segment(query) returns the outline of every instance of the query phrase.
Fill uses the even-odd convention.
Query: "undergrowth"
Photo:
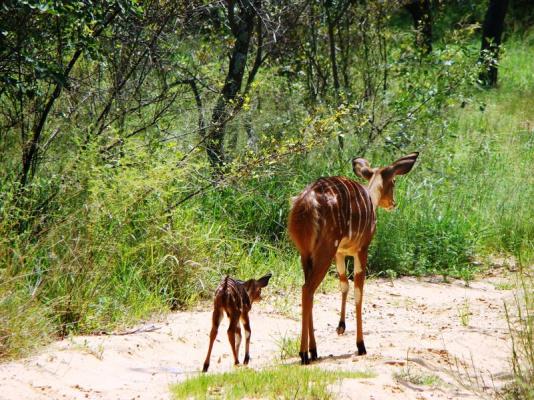
[[[500,69],[501,88],[443,101],[443,115],[433,116],[431,108],[415,119],[408,129],[396,131],[360,155],[363,148],[358,138],[347,136],[343,153],[336,148],[337,141],[268,163],[233,180],[226,186],[209,186],[185,202],[180,202],[205,183],[206,162],[196,153],[187,165],[175,166],[184,153],[169,144],[149,151],[134,141],[125,144],[124,157],[102,164],[89,158],[99,156],[97,151],[65,164],[65,179],[46,178],[46,169],[26,190],[32,193],[23,200],[17,187],[0,187],[0,359],[26,354],[55,335],[108,330],[166,310],[186,307],[207,296],[226,273],[242,278],[258,277],[269,271],[274,274],[271,286],[283,291],[297,291],[303,281],[299,259],[286,234],[286,221],[291,199],[313,180],[324,175],[353,175],[348,160],[356,156],[365,156],[373,166],[383,166],[412,151],[420,151],[420,158],[411,173],[398,179],[396,193],[398,208],[392,214],[379,210],[377,232],[370,251],[369,270],[372,274],[403,275],[438,274],[470,280],[476,271],[472,263],[474,255],[502,252],[517,255],[528,265],[534,258],[534,174],[534,123],[531,116],[534,105],[533,44],[512,38],[506,45]],[[296,131],[305,124],[300,102],[295,113],[284,126]],[[350,113],[342,112],[335,127],[351,129]],[[261,120],[268,119],[267,110],[275,115],[277,103],[262,111]],[[288,113],[295,100],[289,97],[283,107]],[[319,119],[317,130],[327,123]]]

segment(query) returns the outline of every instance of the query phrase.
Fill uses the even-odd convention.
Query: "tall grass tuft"
[[[518,274],[519,278],[519,285],[512,305],[505,304],[506,317],[510,333],[512,345],[512,354],[511,361],[514,380],[512,385],[508,387],[506,392],[508,396],[513,399],[530,400],[534,399],[534,278],[533,280],[534,267],[528,271],[521,268]]]

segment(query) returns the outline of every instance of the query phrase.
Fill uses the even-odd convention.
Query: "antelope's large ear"
[[[413,152],[408,155],[401,158],[396,161],[387,168],[387,172],[394,175],[403,175],[411,171],[412,168],[416,161],[419,154],[418,152]]]
[[[354,172],[357,176],[367,180],[370,180],[373,175],[374,171],[374,170],[370,168],[368,161],[362,158],[353,158],[352,161],[353,170]]]
[[[266,275],[257,280],[259,287],[266,287],[268,284],[270,277],[271,279],[272,274],[270,273]]]

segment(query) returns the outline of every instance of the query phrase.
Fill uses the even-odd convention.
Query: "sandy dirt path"
[[[497,278],[487,278],[471,283],[469,288],[459,281],[445,284],[436,279],[401,278],[392,282],[385,280],[371,280],[366,283],[364,302],[364,334],[368,355],[355,358],[355,326],[353,306],[348,306],[347,329],[344,335],[338,336],[335,331],[339,317],[340,295],[336,292],[317,294],[314,309],[314,318],[320,361],[316,364],[323,368],[374,372],[376,377],[359,380],[346,380],[331,387],[338,399],[479,399],[483,394],[466,390],[464,386],[472,385],[489,396],[509,379],[510,344],[503,312],[503,301],[513,296],[512,290],[501,290]],[[210,319],[209,303],[195,311],[172,313],[162,320],[140,326],[141,331],[125,335],[77,336],[53,343],[36,356],[0,365],[0,400],[27,399],[169,399],[169,385],[199,374],[207,348]],[[263,303],[256,304],[252,311],[251,368],[259,368],[280,362],[280,344],[283,338],[297,338],[299,334],[300,296],[267,295]],[[227,320],[221,326],[212,356],[210,374],[233,369],[226,333]],[[301,368],[296,357],[282,361]],[[351,288],[348,301],[353,304],[353,292]]]

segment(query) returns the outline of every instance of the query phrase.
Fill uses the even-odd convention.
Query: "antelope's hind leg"
[[[245,334],[245,355],[243,363],[246,365],[248,364],[250,360],[250,356],[249,352],[250,344],[251,331],[249,318],[248,313],[244,313],[241,317]]]
[[[301,348],[300,350],[301,364],[305,364],[318,359],[317,347],[314,333],[313,316],[313,297],[316,290],[323,280],[334,257],[336,250],[335,246],[328,240],[321,240],[318,244],[311,258],[313,262],[306,266],[309,268],[304,270],[305,278],[305,283],[302,288],[302,309],[303,313],[302,320],[302,338],[307,340],[301,340]],[[308,360],[308,352],[309,351],[310,357]]]
[[[212,315],[212,327],[210,333],[210,341],[208,351],[203,367],[203,372],[207,372],[208,368],[209,368],[210,358],[214,342],[216,338],[218,332],[218,328],[222,319],[223,314],[221,309],[215,308]]]
[[[302,287],[301,298],[301,338],[299,355],[301,359],[301,364],[306,365],[310,363],[308,352],[309,345],[309,331],[310,305],[311,298],[310,298],[308,282],[312,273],[313,266],[311,256],[307,255],[301,254],[301,260],[304,276],[305,283]]]
[[[234,364],[236,365],[240,364],[238,358],[236,337],[239,321],[240,312],[234,312],[231,314],[229,314],[230,322],[229,327],[227,333],[228,333],[228,337],[234,358]],[[239,341],[240,339],[240,331],[239,333]]]
[[[238,321],[236,325],[235,332],[235,340],[236,356],[238,360],[239,358],[239,351],[242,338],[241,333],[241,329],[239,321]]]

